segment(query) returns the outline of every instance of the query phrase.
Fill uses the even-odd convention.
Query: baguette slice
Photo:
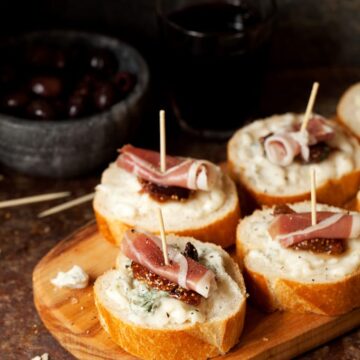
[[[262,210],[258,210],[252,215],[246,218],[239,224],[237,232],[237,255],[244,267],[244,274],[251,301],[253,301],[265,311],[286,310],[303,314],[308,312],[332,316],[346,313],[360,306],[360,239],[347,239],[347,250],[341,255],[314,254],[308,251],[300,251],[284,248],[276,241],[272,240],[267,231],[268,226],[273,218],[272,209],[268,208]],[[310,201],[290,205],[296,212],[310,211]],[[338,212],[347,212],[346,210],[318,204],[317,210],[330,210]]]
[[[237,343],[243,327],[246,303],[245,289],[242,276],[237,265],[225,251],[218,246],[207,243],[203,243],[191,238],[169,235],[167,239],[169,244],[176,244],[182,252],[188,240],[197,248],[200,261],[207,259],[213,259],[213,264],[216,268],[217,288],[211,290],[208,298],[203,300],[197,308],[168,297],[160,298],[160,303],[152,307],[153,312],[143,313],[136,308],[132,308],[131,304],[136,303],[131,296],[133,289],[138,287],[139,283],[133,282],[131,274],[129,276],[129,259],[120,254],[117,260],[117,269],[108,271],[97,279],[94,286],[95,301],[101,323],[104,328],[115,342],[128,352],[142,359],[170,360],[189,359],[198,360],[207,359],[227,352]],[[190,311],[201,318],[189,319]]]
[[[338,118],[351,132],[353,134],[360,140],[360,83],[357,83],[347,89],[345,93],[341,97],[337,107],[337,112]]]
[[[120,245],[124,232],[130,228],[137,227],[156,234],[160,233],[156,209],[161,206],[167,233],[174,233],[181,236],[190,236],[205,242],[212,242],[226,248],[235,243],[236,233],[236,228],[240,215],[239,202],[235,184],[227,175],[223,174],[221,183],[217,185],[214,191],[207,192],[203,191],[196,191],[192,198],[182,202],[174,201],[160,203],[150,198],[148,194],[141,192],[141,188],[136,177],[113,164],[103,174],[101,184],[97,188],[93,205],[99,230],[106,239],[116,245]]]
[[[302,115],[288,113],[281,115],[275,115],[269,118],[256,121],[242,128],[235,133],[228,143],[228,166],[232,177],[239,185],[245,191],[260,205],[268,205],[292,203],[310,199],[310,186],[309,165],[304,165],[298,162],[294,162],[288,166],[284,167],[274,165],[267,159],[260,138],[279,129],[301,121]],[[355,196],[360,186],[360,146],[356,138],[351,135],[345,128],[332,120],[332,125],[336,130],[336,135],[329,145],[335,149],[328,158],[319,163],[310,165],[316,168],[317,180],[317,197],[319,202],[325,203],[337,206],[341,206]]]
[[[353,203],[355,204],[352,209],[357,211],[360,212],[360,190],[357,194],[357,195]]]

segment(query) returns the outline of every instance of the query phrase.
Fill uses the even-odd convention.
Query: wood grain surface
[[[124,351],[114,343],[102,328],[98,320],[93,297],[92,284],[96,277],[113,266],[118,251],[116,247],[103,240],[97,229],[95,224],[90,224],[64,240],[51,250],[37,265],[33,273],[34,302],[38,312],[46,327],[62,345],[77,358],[86,360],[99,359],[108,359],[131,360],[136,359]],[[231,360],[250,359],[289,359],[346,332],[360,324],[360,309],[346,315],[332,318],[316,315],[303,315],[277,312],[272,314],[264,314],[249,305],[246,320],[245,329],[238,345],[226,355],[220,358]],[[57,289],[49,282],[60,271],[67,271],[75,264],[79,265],[90,275],[91,281],[87,288],[81,290]]]

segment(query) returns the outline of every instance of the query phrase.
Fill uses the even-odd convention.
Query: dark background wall
[[[360,0],[277,0],[278,8],[278,21],[273,43],[271,62],[274,67],[287,66],[294,67],[335,65],[350,66],[360,65]],[[92,30],[115,35],[133,43],[148,56],[154,53],[157,32],[154,0],[34,0],[30,1],[10,0],[0,0],[0,30],[2,35],[34,29],[67,27]]]
[[[316,110],[325,114],[334,114],[337,100],[346,87],[360,79],[360,0],[277,0],[278,10],[276,25],[272,42],[269,71],[263,93],[262,109],[264,115],[276,112],[291,111],[302,111],[307,100],[308,93],[313,81],[317,80],[321,82],[321,90],[318,98]],[[31,30],[53,28],[71,28],[95,31],[116,36],[131,43],[140,50],[150,64],[154,80],[158,80],[162,74],[157,67],[159,54],[155,8],[155,0],[33,0],[29,1],[11,0],[0,0],[0,36]],[[154,107],[158,109],[158,104],[155,100]]]
[[[353,66],[360,64],[360,0],[277,0],[278,10],[277,26],[274,38],[271,62],[274,67],[286,66],[291,67],[338,65]],[[10,0],[0,0],[0,25],[1,35],[30,29],[49,28],[61,28],[68,27],[92,30],[115,35],[133,43],[149,57],[154,54],[157,31],[154,0],[34,0],[30,1]]]

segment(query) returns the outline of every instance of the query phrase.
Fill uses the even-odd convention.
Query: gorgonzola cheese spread
[[[346,239],[346,250],[343,254],[337,255],[317,254],[310,251],[301,251],[282,247],[279,242],[271,238],[267,230],[273,218],[272,209],[266,209],[261,211],[258,211],[244,221],[244,226],[240,226],[238,236],[245,245],[246,252],[245,261],[252,269],[267,273],[269,277],[273,274],[282,278],[292,279],[297,281],[314,282],[323,282],[340,280],[356,271],[360,269],[360,239]],[[310,201],[290,205],[295,211],[300,212],[310,211]],[[317,203],[317,211],[323,210],[339,212],[344,210]]]
[[[267,157],[260,139],[268,134],[280,132],[281,129],[289,129],[295,124],[300,124],[302,120],[302,115],[289,113],[282,115],[276,115],[269,118],[256,121],[238,131],[229,142],[229,155],[231,163],[235,165],[233,170],[242,180],[246,184],[256,191],[273,195],[287,196],[309,192],[310,186],[309,166],[295,161],[289,165],[284,167],[276,165],[270,162]],[[335,137],[327,143],[333,148],[328,158],[320,162],[310,165],[316,170],[317,182],[317,186],[319,187],[331,179],[338,179],[346,174],[360,169],[360,146],[354,137],[349,136],[340,125],[333,121],[330,123],[335,129]]]
[[[125,222],[132,225],[145,228],[151,231],[157,231],[158,227],[157,210],[159,203],[150,198],[149,194],[142,192],[142,188],[136,176],[118,167],[113,162],[103,175],[101,184],[96,187],[95,208],[105,217],[111,219],[120,219]],[[228,177],[223,175],[211,191],[203,191],[199,190],[186,201],[168,201],[160,204],[165,221],[165,225],[168,230],[179,230],[185,223],[187,228],[198,227],[200,220],[209,222],[216,221],[219,216],[218,210],[228,211],[228,205],[224,206],[227,201],[236,201],[236,196],[229,197],[227,192],[235,193],[235,188]]]
[[[165,292],[150,288],[143,283],[133,278],[130,265],[131,261],[122,254],[118,257],[116,275],[110,285],[109,283],[105,290],[107,298],[112,300],[113,304],[116,304],[116,308],[128,314],[128,320],[135,323],[148,326],[162,328],[173,325],[182,325],[202,322],[222,316],[228,303],[235,297],[239,300],[239,305],[243,296],[236,280],[228,273],[230,258],[228,254],[218,246],[206,244],[190,239],[195,246],[198,252],[200,262],[214,272],[216,276],[216,286],[211,287],[208,299],[203,298],[199,306],[195,306],[189,305],[179,300],[172,298]],[[170,244],[176,242],[176,237],[170,236],[167,237]],[[178,244],[180,252],[184,250],[185,243]]]

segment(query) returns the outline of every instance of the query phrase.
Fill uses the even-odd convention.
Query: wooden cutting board
[[[112,267],[118,252],[117,248],[105,241],[97,231],[96,225],[92,223],[80,230],[61,242],[46,255],[37,265],[33,274],[34,301],[39,314],[45,325],[62,346],[79,359],[133,360],[136,358],[124,351],[113,342],[101,327],[96,312],[91,285],[96,278],[104,272]],[[249,306],[246,318],[245,328],[239,344],[228,354],[219,358],[231,360],[256,359],[288,359],[300,354],[350,330],[360,324],[360,309],[340,317],[327,317],[316,315],[304,315],[285,313],[264,314]],[[66,271],[75,264],[79,265],[91,276],[91,283],[87,288],[80,290],[57,289],[49,282],[60,271]]]

